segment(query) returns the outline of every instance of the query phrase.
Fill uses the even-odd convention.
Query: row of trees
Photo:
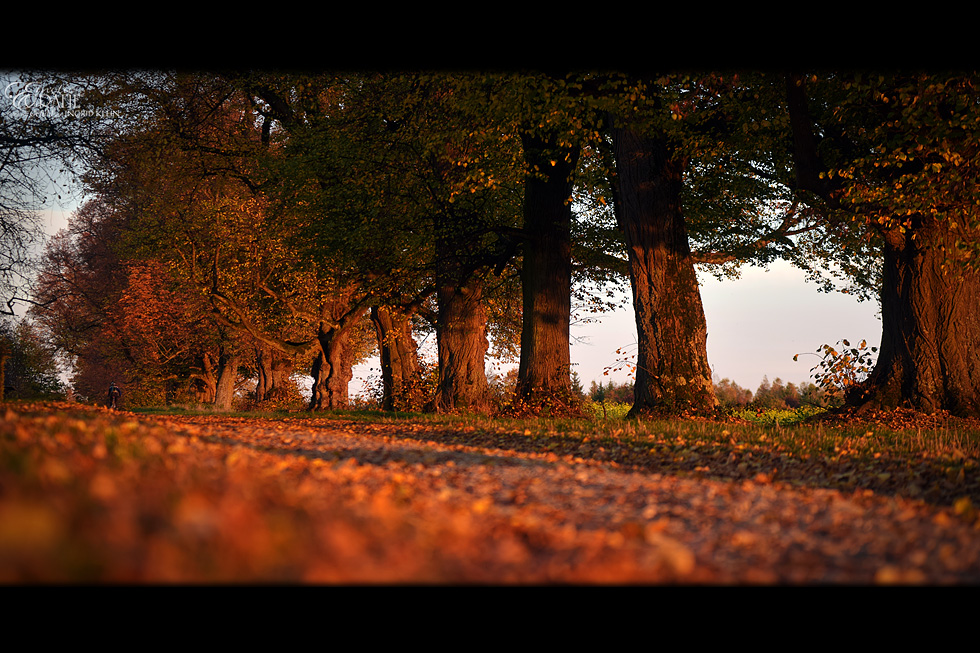
[[[757,73],[641,76],[610,74],[202,74],[143,73],[89,79],[98,92],[85,98],[118,117],[90,159],[84,181],[93,198],[49,249],[38,282],[36,316],[84,377],[90,368],[171,385],[191,379],[199,398],[226,406],[244,365],[257,371],[257,397],[274,396],[299,368],[310,368],[313,410],[344,406],[353,362],[374,347],[380,353],[386,408],[413,401],[421,372],[415,343],[420,333],[434,332],[438,350],[437,377],[423,407],[437,411],[488,411],[491,393],[484,367],[490,347],[519,359],[514,408],[575,412],[568,342],[574,303],[602,308],[604,286],[629,279],[638,330],[633,414],[711,411],[718,403],[706,356],[706,329],[694,265],[733,275],[741,264],[789,258],[826,284],[881,298],[884,334],[875,370],[850,398],[855,403],[976,414],[980,401],[977,253],[977,191],[974,152],[980,140],[975,80],[972,75],[779,75]]]
[[[807,382],[799,385],[791,382],[785,383],[778,377],[771,381],[765,376],[755,392],[740,386],[726,377],[713,384],[719,408],[724,409],[752,407],[763,409],[795,409],[805,406],[827,407],[840,404],[839,398],[816,384]],[[604,384],[592,382],[588,395],[593,402],[622,403],[632,403],[634,394],[634,382],[616,383],[610,380]]]

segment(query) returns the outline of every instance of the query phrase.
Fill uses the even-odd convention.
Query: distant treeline
[[[761,383],[754,393],[727,378],[714,381],[714,391],[720,408],[756,407],[767,409],[794,409],[808,405],[826,407],[833,406],[836,400],[817,385],[809,382],[798,385],[791,382],[785,383],[778,377],[771,381],[765,375]],[[634,387],[632,382],[618,384],[610,380],[605,384],[592,382],[587,396],[594,402],[619,403],[632,403]]]

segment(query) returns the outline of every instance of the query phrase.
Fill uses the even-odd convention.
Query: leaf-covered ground
[[[147,416],[65,404],[12,405],[0,409],[0,581],[7,583],[70,582],[103,583],[230,582],[363,583],[640,583],[730,584],[873,583],[973,584],[980,580],[980,482],[976,438],[960,435],[951,423],[897,412],[811,427],[805,431],[689,421],[635,426],[624,422],[603,427],[483,421],[374,420],[297,416],[285,420],[210,416]],[[924,444],[914,441],[929,427],[941,435]]]

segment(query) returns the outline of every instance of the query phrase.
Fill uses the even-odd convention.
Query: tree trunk
[[[12,352],[10,346],[5,339],[0,339],[0,401],[5,400],[6,382],[6,366]]]
[[[421,374],[416,343],[412,334],[411,315],[388,307],[376,307],[371,308],[371,318],[375,327],[380,355],[383,388],[382,409],[387,411],[400,410],[418,410],[421,406],[424,394],[421,385]]]
[[[521,403],[536,410],[548,406],[552,413],[577,412],[571,388],[569,328],[572,265],[571,256],[571,211],[572,177],[578,158],[578,149],[559,149],[553,142],[526,135],[522,137],[526,161],[532,169],[525,183],[524,223],[525,241],[521,274],[523,299],[521,349],[517,386],[517,397]]]
[[[943,265],[957,250],[948,225],[916,215],[906,230],[883,228],[883,275],[881,291],[882,339],[878,360],[868,379],[847,396],[848,403],[866,408],[908,407],[924,412],[947,410],[958,416],[980,416],[980,316],[976,313],[980,300],[980,275],[961,266],[955,261],[944,270]],[[828,169],[819,157],[803,78],[791,75],[786,78],[787,103],[794,136],[794,159],[799,187],[816,193],[832,206],[866,218],[858,208],[844,204],[846,177],[823,174]]]
[[[0,401],[5,400],[5,370],[7,361],[9,357],[6,352],[2,343],[0,343]]]
[[[462,411],[485,413],[490,409],[490,390],[485,371],[485,359],[489,344],[486,333],[486,314],[482,302],[482,281],[473,275],[463,286],[457,286],[451,278],[442,280],[437,291],[438,315],[436,324],[439,365],[439,379],[436,396],[426,408],[431,411],[447,413]]]
[[[192,372],[193,386],[196,395],[197,403],[210,405],[214,403],[216,395],[217,383],[217,376],[214,367],[214,358],[210,352],[205,352],[196,358],[199,362],[196,371]]]
[[[613,129],[613,145],[616,162],[617,185],[616,212],[628,249],[638,345],[633,407],[629,417],[650,413],[708,412],[716,405],[706,351],[707,328],[681,206],[682,178],[685,162],[673,155],[667,143],[657,138],[642,136],[626,128]]]
[[[330,328],[321,322],[318,332],[320,350],[315,358],[311,372],[314,382],[309,410],[335,410],[349,408],[349,395],[348,386],[353,376],[352,368],[353,364],[350,339],[350,327]]]
[[[849,403],[878,408],[909,407],[927,413],[945,409],[958,416],[980,416],[980,312],[980,275],[953,265],[943,271],[946,254],[955,251],[953,239],[942,224],[920,222],[903,233],[896,228],[885,234],[883,281],[881,296],[882,322],[882,340],[876,365],[868,379],[849,399]]]
[[[292,373],[292,360],[282,352],[271,347],[263,345],[255,346],[258,377],[255,393],[255,403],[287,398],[289,394],[289,386]]]
[[[232,410],[234,394],[241,360],[239,355],[222,351],[219,359],[218,376],[216,385],[214,406],[218,410]]]

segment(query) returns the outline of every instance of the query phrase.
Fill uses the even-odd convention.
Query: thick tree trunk
[[[390,307],[377,306],[371,308],[371,318],[375,327],[380,355],[383,388],[382,409],[387,411],[400,410],[417,410],[423,406],[424,392],[421,386],[421,371],[416,343],[412,334],[411,315]]]
[[[980,416],[980,275],[953,265],[944,270],[945,252],[955,252],[953,240],[941,224],[919,222],[903,233],[896,229],[885,234],[883,282],[881,296],[882,320],[882,340],[877,363],[868,380],[849,397],[849,403],[878,408],[910,407],[923,412],[946,410],[958,416]]]
[[[197,357],[198,363],[197,370],[192,374],[193,386],[198,404],[213,404],[215,400],[217,387],[217,375],[214,363],[214,358],[210,352],[206,352]]]
[[[554,143],[525,135],[522,139],[526,160],[532,169],[525,184],[524,224],[525,240],[521,275],[523,299],[521,349],[517,386],[517,398],[523,405],[538,409],[546,407],[553,413],[577,412],[571,386],[569,329],[572,264],[571,257],[571,213],[572,177],[577,162],[578,149],[559,149]]]
[[[231,410],[241,361],[240,356],[236,353],[230,353],[222,351],[219,361],[214,405],[217,410]]]
[[[716,405],[706,351],[707,328],[681,206],[683,163],[671,154],[668,144],[656,138],[642,136],[628,129],[618,128],[612,131],[618,189],[616,200],[617,217],[624,232],[628,249],[638,345],[633,407],[628,416],[652,413],[708,412]]]
[[[430,411],[450,413],[459,411],[485,413],[490,409],[490,390],[485,371],[485,359],[489,346],[486,328],[486,314],[482,302],[482,281],[473,276],[463,286],[457,286],[452,277],[440,283],[437,293],[438,315],[436,325],[439,366],[439,379],[436,395],[427,407]]]
[[[883,275],[881,292],[882,340],[876,365],[866,381],[848,394],[847,403],[865,408],[909,407],[924,412],[946,410],[961,416],[980,416],[980,313],[980,275],[965,269],[954,261],[944,269],[947,256],[956,256],[955,240],[945,223],[913,215],[908,229],[883,229]],[[802,76],[791,76],[786,81],[788,108],[794,135],[794,155],[798,186],[818,194],[833,208],[855,211],[854,207],[841,204],[847,178],[822,174],[828,169],[819,157]]]
[[[349,395],[348,386],[353,376],[353,359],[350,340],[350,327],[331,328],[321,323],[318,332],[320,350],[314,360],[311,374],[314,382],[309,410],[333,410],[349,408]]]
[[[261,403],[267,401],[284,399],[288,397],[290,380],[293,371],[291,358],[277,349],[263,345],[259,345],[255,347],[258,376],[255,393],[255,403]]]

